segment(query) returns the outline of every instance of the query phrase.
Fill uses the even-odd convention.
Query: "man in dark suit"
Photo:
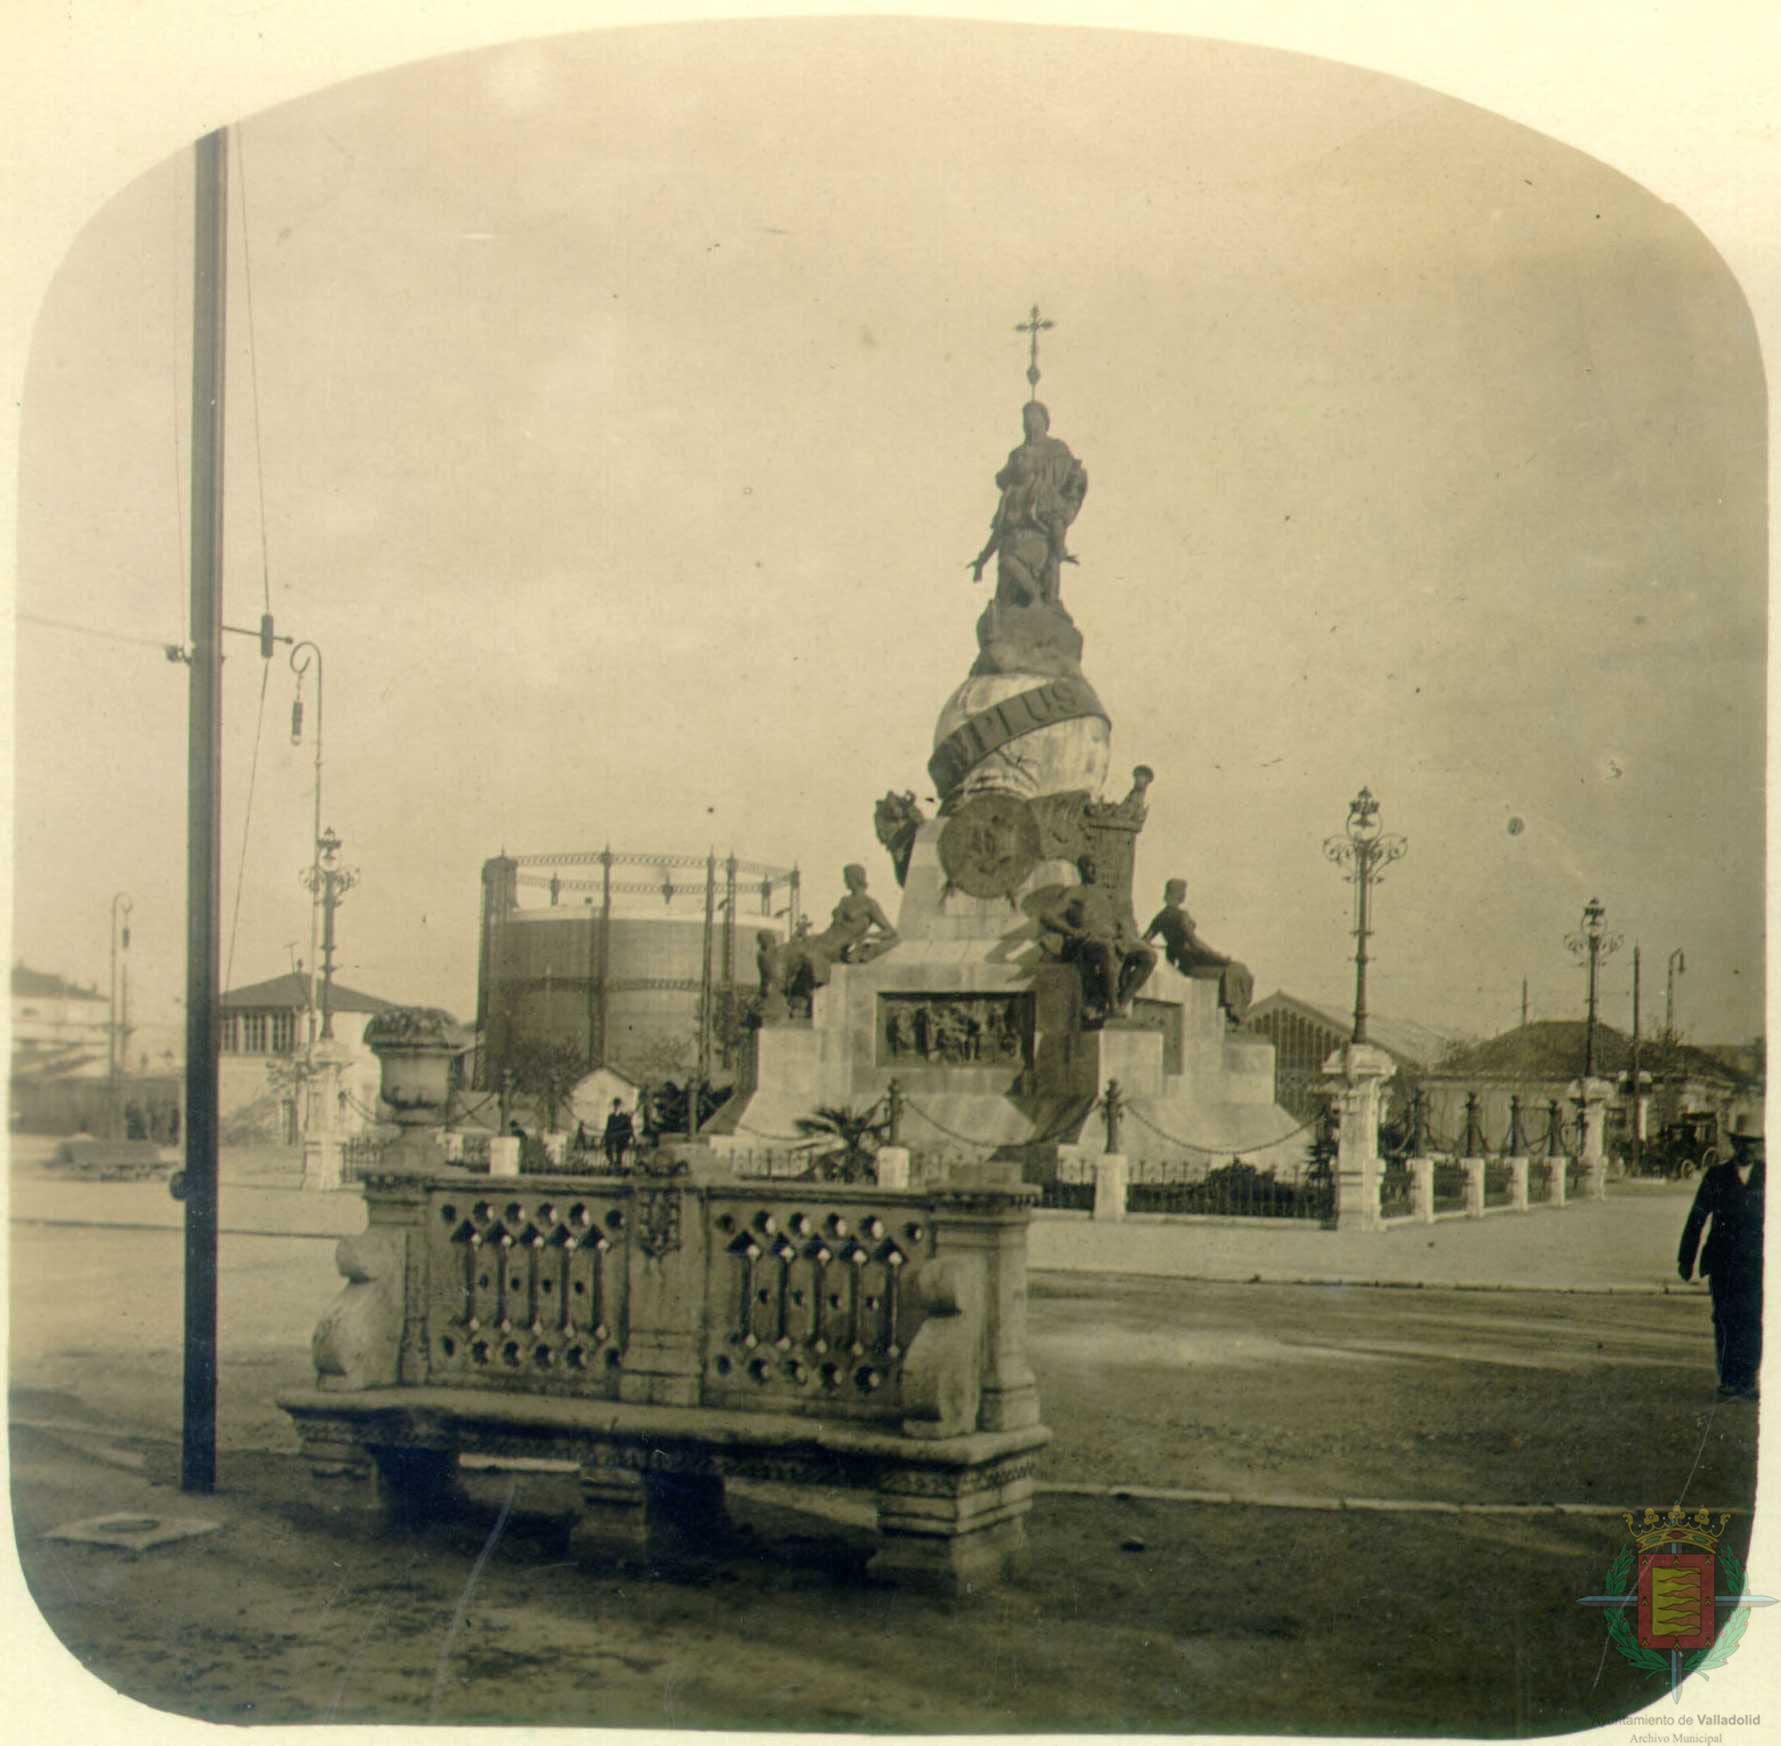
[[[1765,1157],[1760,1123],[1740,1114],[1730,1136],[1732,1158],[1709,1169],[1702,1180],[1684,1228],[1678,1254],[1678,1272],[1684,1281],[1690,1280],[1703,1230],[1709,1226],[1699,1265],[1711,1288],[1720,1397],[1756,1400],[1761,1347]]]

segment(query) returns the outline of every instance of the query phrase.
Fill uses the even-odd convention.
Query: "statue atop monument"
[[[1038,333],[1055,324],[1041,319],[1036,304],[1029,320],[1015,328],[1032,336],[1027,379],[1034,393],[1022,410],[1024,441],[1010,453],[995,481],[1000,497],[987,542],[968,567],[978,582],[992,554],[999,560],[995,602],[998,607],[1060,606],[1060,565],[1077,562],[1065,547],[1065,534],[1082,506],[1088,485],[1085,468],[1063,441],[1049,434],[1050,414],[1035,395],[1040,375],[1037,360]]]
[[[969,566],[978,581],[991,555],[998,556],[997,606],[1060,606],[1060,565],[1077,561],[1065,548],[1065,533],[1079,511],[1087,489],[1086,470],[1064,442],[1049,435],[1049,412],[1037,400],[1028,402],[1022,413],[1025,441],[1011,452],[995,481],[1001,495],[986,545]]]

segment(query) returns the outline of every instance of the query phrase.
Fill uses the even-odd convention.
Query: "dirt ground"
[[[1582,1607],[1626,1536],[1617,1516],[1279,1507],[1286,1496],[1456,1503],[1741,1506],[1754,1498],[1755,1413],[1716,1404],[1703,1300],[1273,1286],[1037,1273],[1028,1316],[1044,1411],[1056,1434],[1041,1483],[1216,1490],[1255,1502],[1211,1504],[1048,1492],[1037,1500],[1028,1571],[1008,1586],[945,1605],[872,1581],[862,1500],[733,1487],[736,1535],[697,1565],[651,1575],[577,1568],[565,1541],[574,1492],[557,1474],[484,1474],[463,1517],[368,1535],[314,1498],[272,1395],[307,1378],[307,1331],[333,1288],[331,1245],[291,1238],[225,1240],[222,1480],[214,1497],[176,1491],[178,1239],[170,1233],[16,1229],[14,1242],[13,1493],[23,1571],[50,1625],[80,1660],[120,1690],[162,1709],[219,1721],[431,1721],[916,1732],[1072,1730],[1518,1735],[1562,1732],[1624,1715],[1660,1694],[1609,1647],[1600,1612]],[[134,1556],[43,1539],[55,1524],[112,1510],[214,1518],[223,1531]]]

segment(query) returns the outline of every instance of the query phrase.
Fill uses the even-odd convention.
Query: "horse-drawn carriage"
[[[1686,1180],[1718,1163],[1724,1155],[1719,1117],[1714,1112],[1684,1112],[1674,1121],[1664,1124],[1655,1134],[1647,1136],[1638,1152],[1639,1174],[1669,1180]],[[1622,1145],[1623,1162],[1630,1173],[1635,1155],[1630,1139]]]

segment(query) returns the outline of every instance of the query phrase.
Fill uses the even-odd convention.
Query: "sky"
[[[1363,783],[1410,846],[1377,893],[1370,999],[1376,1013],[1484,1036],[1532,1015],[1581,1016],[1584,982],[1564,944],[1593,896],[1626,942],[1603,972],[1603,1017],[1630,1022],[1631,946],[1642,947],[1647,1025],[1661,1009],[1666,956],[1684,951],[1677,1019],[1696,1041],[1742,1041],[1762,1029],[1766,406],[1756,330],[1734,277],[1686,213],[1575,148],[1417,84],[1307,56],[1204,40],[1003,25],[853,19],[598,32],[420,62],[244,117],[233,131],[225,619],[314,639],[326,658],[324,814],[362,878],[341,912],[340,978],[386,997],[473,1010],[479,866],[498,850],[706,850],[803,867],[808,907],[826,912],[852,859],[894,896],[871,810],[887,788],[925,795],[934,719],[970,665],[983,594],[968,579],[1026,391],[1020,318],[1043,306],[1042,397],[1091,479],[1063,589],[1114,729],[1112,798],[1139,761],[1158,772],[1137,864],[1140,914],[1179,873],[1205,936],[1276,987],[1340,1008],[1352,995],[1351,891],[1321,849]],[[185,677],[154,645],[183,640],[192,157],[185,151],[125,185],[80,232],[37,314],[22,398],[16,627],[13,957],[104,987],[112,895],[131,893],[137,1022],[175,1022],[183,976]],[[224,950],[236,986],[284,970],[307,945],[314,742],[288,736],[295,675],[232,638],[225,679]]]

